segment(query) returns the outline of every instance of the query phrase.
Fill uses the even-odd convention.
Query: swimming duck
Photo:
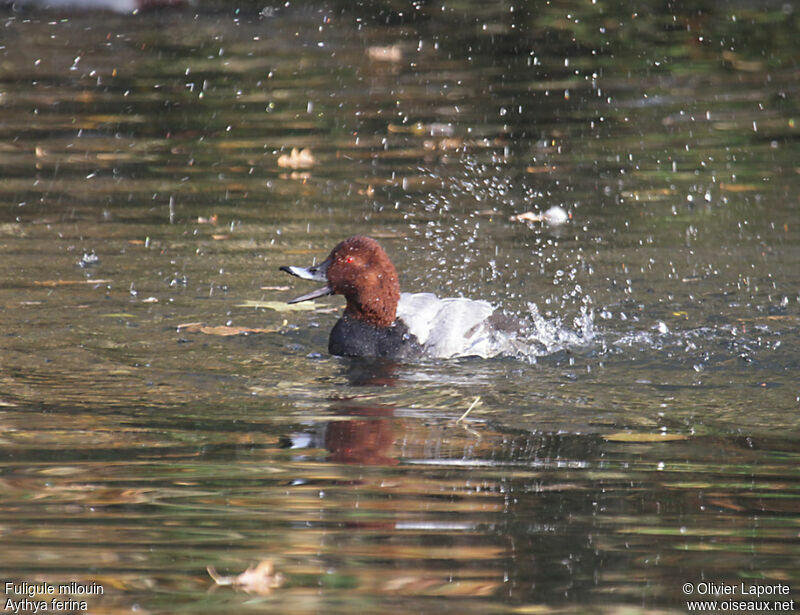
[[[376,240],[362,236],[353,236],[339,243],[324,261],[311,267],[283,266],[280,270],[303,279],[324,282],[321,288],[291,299],[288,303],[295,303],[333,294],[343,295],[346,300],[345,312],[330,332],[329,353],[342,356],[384,357],[396,359],[447,358],[474,356],[488,358],[502,353],[506,337],[498,327],[504,318],[489,302],[464,298],[439,298],[431,293],[401,293],[396,269],[387,254]]]

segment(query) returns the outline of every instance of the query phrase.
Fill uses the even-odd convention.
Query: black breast
[[[407,327],[400,321],[389,327],[379,327],[365,323],[347,316],[343,316],[332,329],[329,340],[329,352],[334,355],[345,356],[380,357],[402,359],[408,359],[422,356],[423,352],[416,337],[408,331]]]

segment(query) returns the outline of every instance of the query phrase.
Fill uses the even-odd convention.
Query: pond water
[[[349,3],[206,4],[134,15],[0,8],[0,252],[5,263],[0,290],[0,526],[4,603],[29,597],[12,583],[75,583],[104,590],[87,595],[56,588],[56,597],[86,602],[61,612],[534,613],[687,613],[687,600],[714,599],[705,583],[735,587],[729,598],[746,599],[745,588],[790,588],[769,600],[800,600],[800,306],[799,17],[792,5],[731,3],[675,12],[667,4],[541,3],[464,1],[351,7]],[[336,296],[290,308],[285,301],[312,288],[277,268],[322,260],[337,242],[354,233],[376,237],[395,261],[403,290],[486,299],[528,323],[527,346],[508,358],[392,363],[329,357],[326,338],[344,303]],[[556,205],[571,215],[564,225],[511,219]],[[41,587],[31,599],[52,599]]]

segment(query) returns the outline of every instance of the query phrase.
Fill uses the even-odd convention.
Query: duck
[[[343,295],[346,301],[344,312],[330,333],[328,349],[331,355],[355,357],[376,357],[405,360],[426,358],[445,359],[474,356],[488,358],[502,354],[507,346],[509,332],[503,331],[504,315],[489,302],[461,297],[441,298],[430,292],[401,293],[397,271],[385,250],[372,238],[357,235],[347,238],[336,245],[324,261],[311,267],[283,266],[279,270],[302,279],[323,282],[322,287],[289,300],[289,305],[329,295]]]

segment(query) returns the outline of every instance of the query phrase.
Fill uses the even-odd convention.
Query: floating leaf
[[[513,222],[543,222],[555,226],[568,222],[572,215],[559,206],[552,206],[543,213],[539,213],[530,211],[515,215],[508,219]]]
[[[406,237],[406,235],[401,233],[396,233],[389,231],[379,231],[378,230],[370,232],[369,236],[373,238],[380,239],[394,239]]]
[[[552,613],[553,610],[552,607],[544,605],[522,605],[512,609],[511,612],[517,615],[534,615],[547,614]]]
[[[744,512],[746,508],[731,500],[730,498],[721,497],[719,498],[710,498],[706,499],[704,504],[738,512]]]
[[[256,565],[250,567],[242,573],[238,575],[225,576],[219,575],[213,567],[207,566],[207,572],[217,586],[231,586],[236,589],[252,594],[265,595],[271,594],[273,590],[281,587],[285,580],[283,574],[274,572],[274,566],[271,560],[263,560]]]
[[[685,440],[689,439],[689,435],[679,434],[653,433],[625,432],[619,432],[601,436],[607,441],[619,442],[642,443],[663,442]]]
[[[254,333],[273,333],[278,331],[278,329],[252,328],[221,325],[217,326],[208,326],[203,323],[188,323],[179,325],[177,329],[182,332],[194,333],[198,332],[209,335],[213,335],[227,337],[232,336],[253,334]]]
[[[177,325],[177,330],[187,330],[196,331],[205,324],[201,322],[193,322],[191,323],[184,323]]]
[[[446,137],[448,138],[443,138],[437,141],[431,140],[426,140],[423,145],[426,150],[433,151],[437,150],[442,151],[457,150],[466,146],[466,145],[462,139],[455,137]]]
[[[542,166],[530,166],[526,167],[526,172],[530,174],[549,173],[555,171],[557,167],[550,165],[544,165]]]
[[[510,217],[509,220],[513,222],[539,222],[543,220],[542,215],[531,211],[530,211],[519,214]]]
[[[721,191],[732,192],[750,192],[759,190],[758,186],[751,184],[736,184],[720,183],[719,187]]]
[[[292,180],[302,180],[304,184],[311,176],[310,173],[303,171],[304,172],[298,171],[293,171],[287,175],[283,174],[281,175],[282,179],[287,177]]]
[[[37,286],[50,287],[89,284],[106,284],[111,283],[111,280],[103,279],[85,279],[81,280],[55,280],[33,281],[33,284]]]
[[[745,60],[740,55],[728,50],[722,51],[722,57],[725,62],[734,69],[744,72],[760,72],[764,70],[765,66],[763,62],[756,60]]]
[[[299,249],[289,249],[284,251],[285,254],[294,255],[319,254],[323,250],[315,249],[305,249],[301,248]]]
[[[280,168],[303,169],[307,169],[312,167],[316,164],[316,160],[311,150],[308,148],[301,150],[297,148],[292,148],[290,154],[283,154],[279,157],[277,163]]]
[[[400,125],[396,124],[388,124],[387,129],[388,133],[405,134],[412,134],[420,136],[427,133],[424,123],[418,122],[417,123]]]
[[[2,223],[0,226],[0,235],[16,236],[21,237],[25,236],[25,233],[23,232],[22,225],[18,223]]]
[[[787,314],[777,314],[775,315],[768,315],[745,318],[739,318],[735,319],[740,323],[745,324],[767,321],[788,321],[790,322],[798,320],[798,316]]]
[[[667,188],[655,188],[657,189],[632,191],[623,191],[622,196],[627,199],[632,199],[639,202],[650,202],[662,200],[675,194],[674,190]]]
[[[258,308],[269,309],[280,312],[303,311],[311,311],[315,310],[317,306],[312,302],[306,302],[294,304],[289,304],[279,301],[262,301],[248,300],[235,306],[237,307]]]
[[[367,53],[368,57],[372,60],[377,61],[398,62],[402,61],[403,54],[402,49],[399,45],[393,45],[389,46],[372,46],[368,48]]]

